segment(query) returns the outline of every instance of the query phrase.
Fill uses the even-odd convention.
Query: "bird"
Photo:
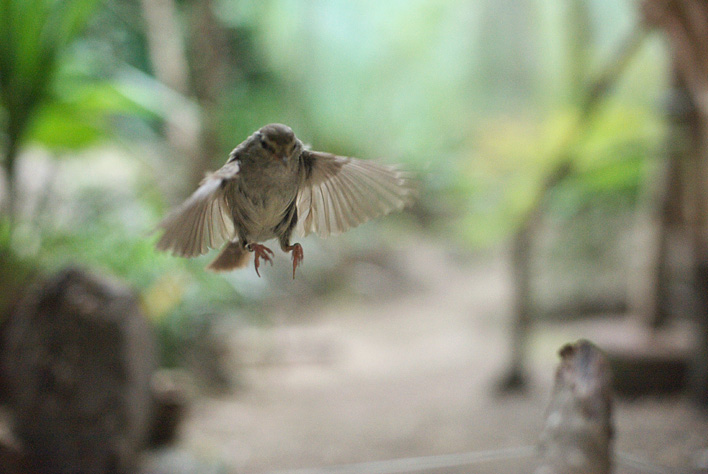
[[[256,274],[260,277],[260,261],[272,263],[274,252],[262,243],[275,238],[283,251],[292,255],[293,279],[297,269],[305,259],[301,243],[290,243],[294,232],[303,237],[314,233],[323,238],[341,233],[372,219],[411,205],[415,198],[416,186],[412,175],[398,167],[360,159],[311,150],[298,139],[291,128],[284,124],[272,123],[262,127],[231,151],[225,164],[218,170],[207,174],[193,194],[161,220],[157,227],[163,233],[156,244],[156,249],[182,257],[194,257],[205,254],[211,249],[222,248],[206,269],[215,272],[225,272],[244,267],[248,264],[249,254],[253,253]]]

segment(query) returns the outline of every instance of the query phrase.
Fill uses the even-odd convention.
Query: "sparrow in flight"
[[[157,227],[163,231],[156,248],[183,257],[194,257],[207,253],[210,248],[223,247],[218,255],[206,268],[213,271],[228,271],[246,266],[249,253],[254,253],[255,272],[259,275],[260,259],[272,263],[273,251],[261,243],[276,238],[284,252],[292,252],[293,275],[303,260],[303,249],[299,243],[290,243],[294,230],[303,237],[313,232],[322,237],[341,233],[368,220],[403,208],[412,202],[415,192],[410,175],[392,166],[307,149],[287,125],[269,124],[258,130],[233,150],[224,166],[205,177],[195,192],[161,221]]]

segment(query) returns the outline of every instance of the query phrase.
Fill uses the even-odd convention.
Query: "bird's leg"
[[[254,252],[254,264],[256,273],[260,277],[259,269],[260,263],[259,259],[262,258],[267,262],[273,263],[271,256],[274,255],[273,251],[267,247],[263,245],[256,243],[250,243],[245,246],[248,251]]]
[[[304,259],[304,255],[302,247],[298,242],[293,245],[287,245],[283,247],[286,252],[292,252],[293,268],[293,280],[295,277],[296,268],[301,264]]]

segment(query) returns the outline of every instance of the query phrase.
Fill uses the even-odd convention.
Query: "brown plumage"
[[[302,247],[297,243],[290,245],[291,234],[296,230],[302,237],[314,232],[322,237],[340,233],[376,217],[401,209],[413,201],[414,187],[409,175],[391,166],[306,149],[289,127],[281,124],[270,124],[261,128],[233,150],[224,166],[204,179],[197,190],[182,204],[165,217],[159,225],[163,233],[157,244],[157,249],[184,257],[193,257],[207,253],[210,248],[217,248],[226,243],[218,256],[207,268],[214,271],[228,271],[245,266],[250,252],[255,253],[255,267],[257,274],[261,259],[272,263],[272,251],[259,243],[276,237],[283,251],[292,252],[294,277],[296,268],[303,260]]]

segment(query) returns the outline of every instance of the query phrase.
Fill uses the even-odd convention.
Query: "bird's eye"
[[[270,152],[270,153],[274,153],[276,151],[275,150],[272,145],[269,144],[265,139],[261,137],[260,139],[260,143],[261,147]]]

